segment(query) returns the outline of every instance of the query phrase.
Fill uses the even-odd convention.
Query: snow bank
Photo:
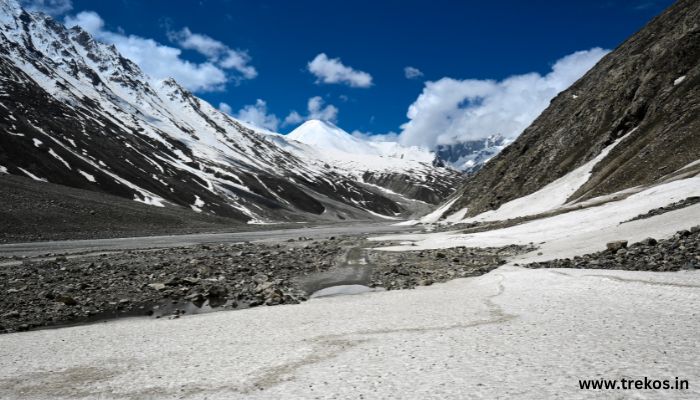
[[[374,240],[414,241],[413,245],[388,247],[384,249],[395,251],[444,248],[462,246],[475,247],[498,246],[533,243],[541,247],[535,252],[544,254],[540,256],[527,255],[540,260],[561,257],[569,253],[579,255],[603,249],[607,241],[622,239],[637,241],[649,236],[660,238],[669,236],[678,230],[700,224],[700,205],[695,205],[647,219],[621,224],[620,223],[648,211],[691,196],[700,196],[700,178],[695,177],[673,181],[643,190],[620,201],[609,202],[601,205],[531,221],[506,228],[470,234],[460,234],[453,232],[393,235],[370,238]]]
[[[608,155],[611,150],[638,128],[634,128],[601,151],[595,158],[542,188],[538,191],[503,204],[496,210],[488,211],[467,219],[464,219],[460,222],[495,221],[540,214],[555,209],[564,205],[569,197],[573,194],[590,179],[593,168]],[[455,215],[448,218],[453,222],[457,219]]]
[[[457,197],[445,203],[432,212],[426,215],[418,220],[422,223],[433,223],[437,222],[448,209],[457,201],[458,197]]]

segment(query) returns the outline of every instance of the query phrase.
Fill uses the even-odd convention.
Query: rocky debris
[[[342,253],[344,241],[336,240],[298,241],[283,244],[239,244],[198,246],[146,251],[127,251],[96,256],[74,256],[67,258],[56,254],[48,261],[24,261],[21,265],[0,269],[0,322],[1,332],[18,331],[23,324],[29,329],[37,327],[137,315],[182,315],[187,304],[211,307],[243,308],[264,305],[293,304],[307,299],[307,294],[298,286],[297,278],[331,268]]]
[[[74,256],[57,260],[56,254],[48,261],[33,262],[27,259],[19,266],[0,270],[0,293],[8,293],[0,298],[0,332],[27,330],[41,326],[96,321],[125,316],[145,316],[178,318],[182,315],[218,309],[233,309],[298,303],[309,298],[303,283],[310,278],[346,263],[346,253],[351,249],[396,244],[391,242],[370,243],[359,237],[335,237],[322,240],[298,240],[274,244],[247,243],[197,246],[145,251],[127,251],[96,256]],[[532,250],[532,247],[509,246],[501,248],[459,248],[402,252],[367,251],[368,285],[392,290],[414,288],[452,279],[483,274],[504,263],[505,257]]]
[[[639,215],[629,220],[622,222],[621,224],[637,220],[646,219],[655,216],[663,214],[667,212],[687,207],[695,204],[700,203],[700,196],[693,196],[667,205],[659,208],[653,209],[644,214]]]
[[[603,251],[578,257],[531,263],[524,266],[530,268],[575,268],[661,271],[675,271],[683,269],[700,269],[700,225],[688,230],[679,231],[669,239],[659,240],[648,238],[626,247],[615,245]]]
[[[534,247],[513,245],[499,248],[475,248],[459,247],[435,250],[429,250],[394,252],[376,251],[368,253],[369,262],[374,266],[371,275],[369,287],[382,287],[389,290],[414,288],[418,286],[428,286],[438,282],[443,282],[453,279],[482,275],[505,263],[506,258],[514,255],[531,251]],[[379,243],[379,247],[396,243]]]

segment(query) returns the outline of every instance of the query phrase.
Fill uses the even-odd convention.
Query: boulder
[[[182,280],[185,284],[194,285],[200,282],[200,278],[188,276],[188,277],[183,278]]]
[[[60,296],[55,299],[56,301],[64,304],[70,306],[74,306],[78,304],[76,300],[72,297],[67,295],[63,295],[61,296]]]
[[[220,298],[225,297],[228,293],[228,291],[226,287],[222,285],[217,285],[215,284],[210,287],[207,292],[207,297]]]
[[[152,284],[148,284],[148,286],[158,291],[161,291],[165,289],[166,287],[167,286],[163,283],[150,283]]]
[[[618,240],[620,241],[615,241],[609,242],[606,244],[606,248],[612,252],[616,252],[621,249],[626,248],[628,243],[626,240]]]
[[[657,240],[653,238],[649,237],[641,241],[640,243],[646,246],[654,246],[657,244]]]

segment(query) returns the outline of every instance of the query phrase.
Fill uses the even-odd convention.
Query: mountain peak
[[[300,125],[300,127],[305,126],[326,126],[328,127],[340,129],[334,124],[328,121],[326,121],[318,119],[309,119]]]
[[[367,142],[353,136],[344,130],[329,122],[316,119],[312,119],[305,122],[287,135],[288,138],[292,139],[323,150],[328,150],[337,152],[361,154],[377,154],[376,149]]]

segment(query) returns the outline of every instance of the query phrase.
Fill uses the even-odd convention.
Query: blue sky
[[[556,61],[574,52],[593,48],[612,49],[671,4],[671,0],[531,1],[351,1],[251,1],[217,0],[188,1],[144,0],[97,1],[81,0],[28,0],[24,3],[56,4],[66,6],[52,11],[60,19],[73,18],[82,11],[94,11],[102,21],[101,31],[146,39],[180,50],[179,59],[199,65],[205,63],[214,64],[216,71],[197,70],[199,82],[190,85],[198,95],[216,105],[225,102],[233,115],[261,99],[272,126],[285,133],[311,114],[308,110],[309,99],[315,98],[316,114],[329,118],[348,131],[383,133],[404,131],[408,109],[426,89],[425,83],[450,78],[457,80],[493,80],[497,82],[509,77],[534,72],[546,77]],[[205,55],[195,39],[210,38],[222,45]],[[226,81],[206,88],[206,78],[224,72]],[[221,67],[228,53],[239,57],[233,66]],[[317,60],[317,76],[310,71],[309,63],[322,53],[328,57]],[[406,77],[405,68],[410,66],[420,71],[412,80]],[[297,111],[298,116],[287,119],[295,124],[283,124],[291,111]],[[351,70],[338,70],[339,65],[336,59]],[[593,54],[591,66],[602,54]],[[443,92],[454,93],[448,84]]]

